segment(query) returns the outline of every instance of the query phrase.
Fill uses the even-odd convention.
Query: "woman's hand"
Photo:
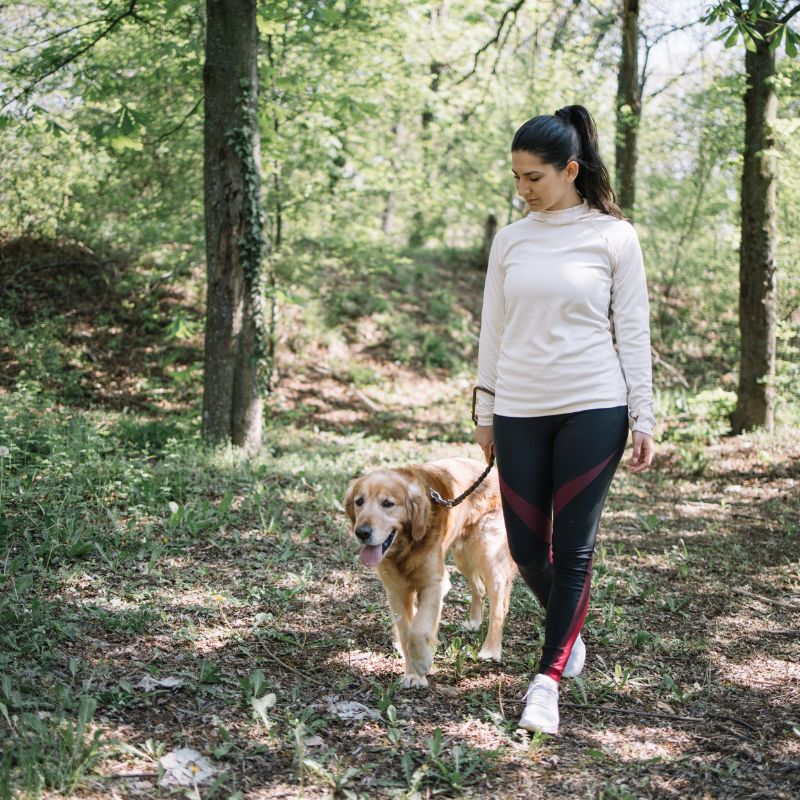
[[[634,473],[639,473],[647,471],[650,467],[654,453],[653,437],[639,431],[632,431],[632,440],[633,448],[631,457],[628,463],[629,470]]]
[[[493,451],[493,426],[489,425],[477,425],[474,438],[483,451],[487,464],[490,462]]]

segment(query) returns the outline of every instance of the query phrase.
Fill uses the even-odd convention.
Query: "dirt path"
[[[542,615],[521,583],[515,586],[500,668],[475,661],[481,638],[458,627],[467,610],[467,586],[454,572],[429,692],[395,691],[402,664],[392,652],[385,601],[377,577],[359,564],[338,501],[348,478],[368,467],[473,451],[470,445],[407,441],[325,429],[273,428],[265,457],[245,476],[230,468],[241,489],[231,501],[231,521],[221,526],[178,527],[157,564],[98,570],[67,590],[63,598],[81,632],[79,657],[90,667],[101,704],[97,718],[109,735],[135,748],[106,759],[80,796],[159,797],[157,757],[184,745],[204,753],[224,776],[213,795],[253,798],[341,797],[620,798],[679,797],[794,798],[800,782],[800,440],[741,438],[710,446],[699,461],[675,445],[662,445],[656,470],[645,478],[619,473],[608,504],[595,561],[591,610],[584,630],[589,654],[584,676],[564,685],[561,735],[527,740],[515,731],[520,699],[539,654]],[[144,690],[135,686],[143,675],[180,678],[180,687]],[[364,719],[341,719],[342,701],[361,703]],[[259,719],[250,702],[271,693],[275,701]],[[209,797],[208,783],[192,796]],[[134,621],[146,609],[146,624]]]

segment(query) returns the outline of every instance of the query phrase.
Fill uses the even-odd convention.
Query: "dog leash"
[[[433,503],[449,508],[452,508],[458,505],[477,489],[487,476],[493,467],[496,460],[493,453],[486,468],[480,476],[469,488],[456,498],[452,499],[445,499],[434,489],[429,489],[429,496]]]
[[[458,505],[477,489],[489,474],[495,463],[495,458],[493,449],[488,465],[484,471],[480,476],[469,488],[456,498],[446,500],[434,489],[429,489],[429,495],[432,502],[443,507],[452,508]],[[495,397],[495,391],[481,386],[476,386],[473,388],[471,417],[473,421],[477,426],[478,422],[476,410],[477,392],[482,391]]]

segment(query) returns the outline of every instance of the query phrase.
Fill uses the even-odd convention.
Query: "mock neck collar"
[[[583,199],[581,204],[564,209],[549,211],[530,211],[527,217],[536,221],[544,222],[550,224],[564,224],[573,222],[587,215],[591,208],[587,200]]]

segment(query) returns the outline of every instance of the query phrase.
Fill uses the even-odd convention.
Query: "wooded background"
[[[800,759],[800,63],[800,2],[765,0],[439,0],[207,0],[0,0],[0,800],[73,794],[86,799],[176,796],[174,759],[187,747],[196,767],[179,790],[192,798],[586,798],[714,797],[795,800]],[[639,476],[620,468],[608,499],[594,561],[585,672],[562,688],[561,737],[521,739],[516,730],[521,698],[538,658],[543,612],[520,580],[514,586],[501,666],[477,661],[481,634],[458,627],[469,602],[466,584],[454,571],[428,693],[400,693],[386,605],[376,574],[360,565],[340,500],[350,479],[373,468],[478,453],[469,416],[487,251],[495,231],[524,213],[514,194],[509,148],[513,132],[526,118],[581,102],[597,119],[604,156],[643,245],[650,290],[657,428],[655,468]]]
[[[614,166],[621,204],[636,223],[645,252],[652,302],[658,383],[718,392],[719,402],[732,407],[738,389],[733,431],[773,425],[775,402],[780,419],[797,419],[799,290],[798,238],[798,36],[791,26],[800,5],[791,3],[494,2],[210,2],[131,0],[126,2],[14,3],[3,6],[0,228],[6,238],[41,237],[148,257],[177,272],[207,259],[204,431],[212,440],[259,443],[263,397],[281,377],[274,372],[276,344],[285,333],[286,306],[325,305],[328,322],[371,312],[388,301],[372,282],[397,256],[432,251],[473,254],[470,266],[480,271],[492,232],[519,216],[508,165],[511,134],[523,120],[568,103],[583,103],[597,116],[607,161]],[[431,365],[466,367],[474,353],[472,329],[457,342],[428,344],[448,352]],[[318,290],[336,273],[336,286],[326,298]]]

